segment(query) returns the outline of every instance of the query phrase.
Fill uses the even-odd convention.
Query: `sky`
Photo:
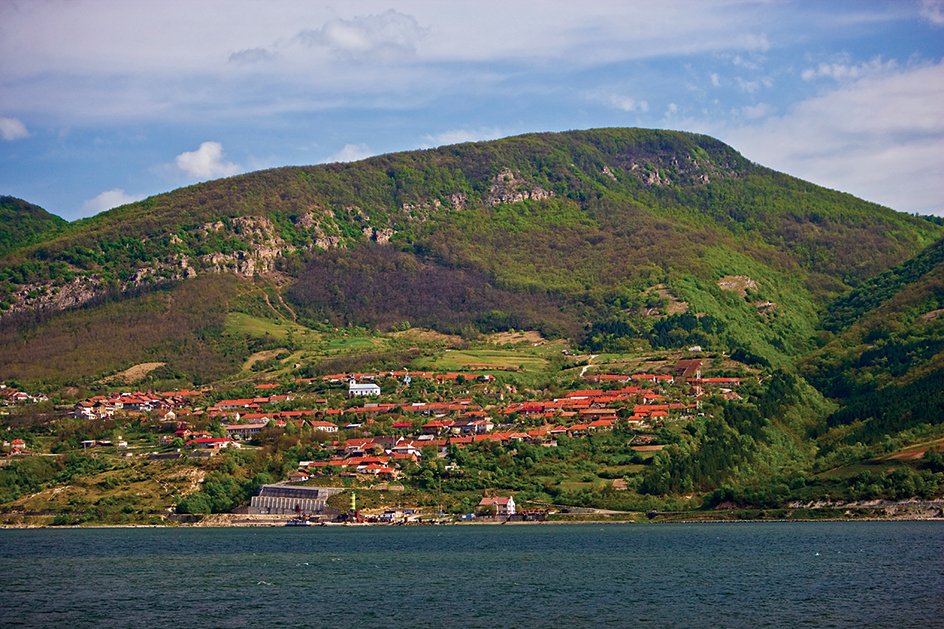
[[[640,127],[690,131],[715,136],[759,164],[905,212],[944,215],[944,0],[847,1],[623,0],[404,0],[325,2],[311,0],[0,0],[0,193],[24,199],[70,221],[193,183],[273,167],[359,160],[373,155],[537,132],[610,127]]]

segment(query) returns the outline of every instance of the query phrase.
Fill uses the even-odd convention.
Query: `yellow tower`
[[[352,492],[351,497],[350,508],[351,512],[355,512],[356,510],[356,493]]]

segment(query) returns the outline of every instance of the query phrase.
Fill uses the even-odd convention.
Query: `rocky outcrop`
[[[323,250],[336,248],[342,245],[343,240],[340,235],[327,233],[322,221],[325,219],[333,219],[334,215],[329,211],[322,211],[319,216],[313,211],[297,218],[294,222],[296,229],[300,229],[308,232],[311,242],[307,249],[318,248]],[[329,222],[329,229],[333,229],[333,225]]]
[[[758,285],[754,280],[747,276],[725,276],[718,281],[718,285],[721,289],[738,293],[742,297],[746,297],[748,290],[754,291],[758,291]]]
[[[705,185],[714,180],[738,177],[738,172],[733,164],[716,164],[705,154],[686,155],[675,152],[655,153],[626,155],[618,162],[618,167],[638,178],[647,187],[667,187],[675,185]],[[604,173],[615,177],[606,165]]]
[[[508,204],[520,202],[526,200],[541,200],[553,197],[554,193],[545,190],[539,186],[524,179],[507,168],[503,168],[494,178],[486,200],[487,204],[492,206],[504,203]]]
[[[216,239],[221,235],[243,247],[227,252],[216,252],[199,256],[195,259],[179,252],[161,260],[153,260],[132,270],[116,284],[114,280],[106,283],[99,274],[90,274],[77,277],[66,283],[24,284],[11,296],[9,313],[35,309],[61,310],[81,306],[105,291],[125,291],[145,285],[190,279],[202,272],[222,273],[229,272],[250,276],[273,271],[279,258],[297,249],[280,236],[271,220],[264,217],[239,217],[224,221],[215,221],[196,227],[192,233],[200,240],[208,238],[212,233]],[[313,246],[331,247],[340,244],[340,237],[325,235],[316,222],[312,219]],[[185,242],[175,233],[169,237],[170,244],[179,245]],[[380,233],[380,238],[390,237]]]
[[[276,261],[286,253],[297,250],[280,236],[271,220],[265,217],[244,216],[231,219],[229,229],[220,221],[203,225],[198,231],[207,234],[211,231],[218,231],[226,229],[247,248],[226,253],[216,252],[201,256],[200,260],[205,270],[212,272],[234,272],[249,276],[274,270]]]
[[[24,284],[12,295],[10,313],[35,309],[43,309],[62,310],[82,305],[95,297],[102,290],[102,279],[97,275],[73,278],[70,282],[58,286],[35,284]]]

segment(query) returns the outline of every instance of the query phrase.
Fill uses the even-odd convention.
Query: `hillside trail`
[[[269,308],[281,319],[285,319],[284,314],[278,311],[272,304],[270,300],[268,295],[263,291],[264,298]]]
[[[599,355],[591,355],[589,360],[588,361],[587,365],[584,366],[581,371],[580,376],[580,377],[584,377],[585,374],[588,369],[591,365],[593,359],[594,359]]]
[[[263,291],[264,298],[269,308],[281,319],[287,320],[283,312],[279,311],[272,303],[267,293]],[[284,308],[291,314],[293,323],[297,324],[298,320],[296,312],[286,303],[279,291],[278,297],[279,301]]]
[[[281,290],[281,287],[278,287],[278,297],[281,304],[291,313],[292,317],[294,323],[298,324],[298,318],[296,313],[287,303],[283,298]]]

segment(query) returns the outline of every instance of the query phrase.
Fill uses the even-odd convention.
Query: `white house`
[[[516,506],[513,497],[483,497],[478,506],[481,509],[494,505],[496,515],[501,516],[508,516],[516,514]]]
[[[374,396],[380,396],[381,390],[379,386],[375,384],[359,384],[352,379],[349,384],[349,397]]]

